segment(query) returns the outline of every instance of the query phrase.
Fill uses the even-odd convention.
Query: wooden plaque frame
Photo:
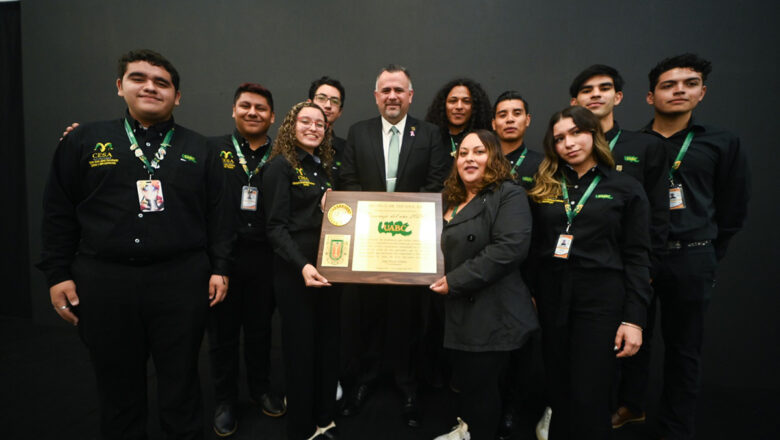
[[[441,234],[443,226],[442,219],[442,195],[438,193],[361,192],[345,191],[330,191],[327,196],[321,231],[317,260],[317,270],[331,282],[346,283],[408,285],[429,285],[444,275],[444,259],[440,244]],[[384,272],[352,271],[355,245],[355,229],[358,205],[358,201],[364,201],[431,202],[435,204],[435,213],[434,218],[423,220],[435,223],[436,239],[436,273]],[[323,267],[323,253],[327,235],[350,235],[348,267]],[[353,212],[350,220],[345,224],[340,226],[333,223],[329,218],[328,214],[333,206],[339,204],[345,204],[350,207]]]

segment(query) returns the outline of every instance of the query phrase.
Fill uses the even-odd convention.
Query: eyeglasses
[[[333,106],[340,107],[341,105],[341,101],[339,98],[335,97],[328,97],[327,95],[323,94],[318,94],[314,96],[314,100],[315,102],[320,104],[324,104],[329,101]]]
[[[326,126],[325,122],[321,120],[314,120],[310,118],[304,117],[300,118],[300,116],[297,120],[297,121],[304,126],[309,127],[313,125],[314,125],[315,128],[319,130],[319,129],[324,130]]]

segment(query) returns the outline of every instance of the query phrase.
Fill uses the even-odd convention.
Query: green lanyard
[[[516,168],[520,166],[524,160],[526,156],[527,152],[527,148],[526,146],[521,154],[520,158],[517,161],[513,166],[510,171],[511,176],[515,177],[517,173]]]
[[[619,130],[616,135],[609,143],[609,147],[610,151],[612,151],[618,140],[622,132],[622,130]]]
[[[173,135],[174,129],[172,128],[167,132],[159,148],[151,162],[147,158],[139,146],[128,121],[125,118],[124,125],[130,144],[130,150],[134,152],[135,156],[138,157],[145,166],[151,177],[155,170],[159,168],[159,164],[165,157],[167,148],[170,146],[170,142]]]
[[[454,140],[451,135],[450,138],[452,151],[451,152],[451,156],[454,157],[456,156],[457,145],[455,144]]]
[[[241,165],[247,175],[250,182],[253,176],[259,173],[260,170],[263,166],[267,160],[270,154],[271,150],[270,146],[254,171],[250,171],[247,166],[247,162],[236,139],[234,135],[231,135],[231,138]]]
[[[681,165],[683,156],[686,154],[687,150],[691,143],[694,136],[693,131],[690,131],[687,135],[681,147],[669,172],[669,178],[673,183],[673,177],[674,173],[678,170]]]
[[[566,232],[568,232],[576,216],[582,209],[591,194],[601,179],[601,175],[597,175],[593,180],[573,210],[572,210],[567,189],[565,176],[563,175],[560,183],[565,203],[565,212],[568,220]]]

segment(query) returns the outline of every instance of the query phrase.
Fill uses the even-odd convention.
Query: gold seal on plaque
[[[330,223],[336,226],[343,226],[347,224],[352,219],[353,213],[351,207],[344,203],[340,203],[332,206],[329,210],[327,216]]]

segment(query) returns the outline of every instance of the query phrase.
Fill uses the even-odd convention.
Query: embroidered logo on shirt
[[[190,162],[196,164],[197,162],[196,158],[193,156],[186,154],[182,154],[181,159],[181,161]]]
[[[304,173],[302,167],[297,167],[299,168],[295,168],[298,180],[291,183],[295,186],[301,185],[306,187],[315,185],[315,183],[310,180]]]
[[[112,143],[107,142],[105,143],[97,143],[94,148],[91,157],[93,158],[89,162],[90,167],[97,167],[111,165],[116,165],[119,159],[113,158],[111,151],[113,151]]]
[[[630,156],[624,156],[624,161],[626,162],[635,163],[639,163],[639,158],[636,156],[632,156],[628,155]]]
[[[388,233],[394,236],[398,234],[405,236],[411,235],[412,231],[408,230],[409,224],[401,221],[389,222],[381,222],[381,220],[378,224],[378,232],[382,234]]]
[[[564,203],[564,200],[560,199],[543,199],[539,202],[542,203],[549,204],[560,203]]]
[[[524,182],[526,182],[533,183],[533,177],[527,176],[523,176],[521,180]]]
[[[222,160],[223,166],[223,168],[228,169],[234,169],[235,165],[233,157],[233,153],[232,151],[228,151],[222,150],[224,151],[220,151],[219,155]]]
[[[612,200],[613,198],[613,196],[608,194],[597,194],[593,196],[595,197],[593,198],[600,199],[605,199]]]

